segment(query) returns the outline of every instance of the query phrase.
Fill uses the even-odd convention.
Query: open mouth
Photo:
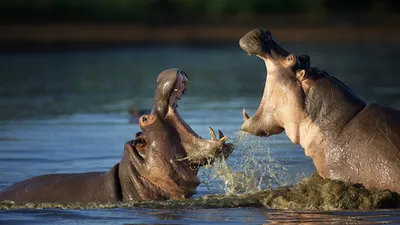
[[[177,74],[178,76],[175,85],[170,94],[169,101],[169,105],[175,110],[178,106],[178,102],[181,98],[182,95],[187,93],[187,88],[188,78],[186,73],[182,71],[178,70]]]
[[[144,134],[137,135],[136,140],[132,142],[132,146],[137,151],[134,151],[135,155],[144,159],[145,157],[145,151],[151,143],[147,142],[146,132],[152,129],[156,129],[155,132],[159,129],[175,129],[176,133],[179,137],[173,140],[179,143],[186,152],[187,156],[183,158],[183,154],[179,155],[177,161],[188,160],[190,163],[198,165],[203,165],[223,152],[224,156],[226,157],[233,151],[233,146],[225,143],[227,139],[219,130],[219,138],[218,140],[213,129],[209,128],[210,132],[211,140],[205,140],[193,131],[191,127],[187,124],[179,114],[177,109],[178,103],[182,96],[187,93],[188,77],[186,73],[178,69],[168,69],[159,74],[157,78],[157,86],[154,99],[154,106],[152,112],[148,115],[143,115],[139,120],[139,124]],[[159,122],[153,126],[151,126],[155,121]],[[150,137],[154,139],[159,137]],[[143,136],[145,139],[141,139]]]

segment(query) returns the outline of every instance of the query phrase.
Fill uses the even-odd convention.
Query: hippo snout
[[[240,47],[244,50],[249,54],[253,54],[260,55],[265,52],[269,52],[265,44],[272,38],[271,32],[260,29],[254,29],[241,38],[239,42]]]
[[[271,32],[266,30],[260,29],[254,29],[242,37],[239,42],[240,47],[248,53],[249,55],[254,54],[262,58],[272,58],[278,60],[285,58],[290,54],[278,44],[272,36]]]

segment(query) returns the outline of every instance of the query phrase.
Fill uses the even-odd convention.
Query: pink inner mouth
[[[178,77],[174,87],[170,95],[169,100],[169,105],[174,109],[175,109],[179,106],[177,104],[181,97],[186,91],[186,88],[188,81],[187,77],[183,72],[179,71],[178,73]]]
[[[167,115],[175,124],[177,129],[180,130],[184,130],[189,133],[194,137],[199,137],[183,119],[180,115],[177,110],[178,104],[177,106],[177,102],[181,99],[182,95],[186,93],[187,91],[186,87],[187,87],[188,80],[186,74],[185,74],[181,71],[178,72],[178,77],[173,90],[172,91],[169,100],[169,107]]]

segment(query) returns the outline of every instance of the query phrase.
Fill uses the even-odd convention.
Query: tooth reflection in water
[[[202,173],[201,177],[206,177],[207,179],[203,181],[209,189],[213,189],[224,190],[226,194],[235,194],[252,193],[271,188],[286,185],[286,174],[287,170],[285,166],[274,158],[265,139],[251,135],[241,131],[240,130],[232,140],[231,140],[235,147],[235,149],[229,160],[217,159],[212,167],[207,167],[201,171]],[[215,180],[219,180],[220,182],[216,184]]]

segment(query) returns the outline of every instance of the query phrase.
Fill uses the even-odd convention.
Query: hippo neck
[[[351,89],[335,78],[329,76],[315,80],[315,85],[311,88],[306,97],[306,113],[307,117],[300,126],[301,139],[300,143],[305,150],[307,155],[311,155],[314,153],[307,153],[307,151],[314,151],[316,146],[324,147],[323,143],[327,144],[330,140],[334,141],[338,137],[345,127],[359,112],[365,108],[366,103],[352,92]]]

